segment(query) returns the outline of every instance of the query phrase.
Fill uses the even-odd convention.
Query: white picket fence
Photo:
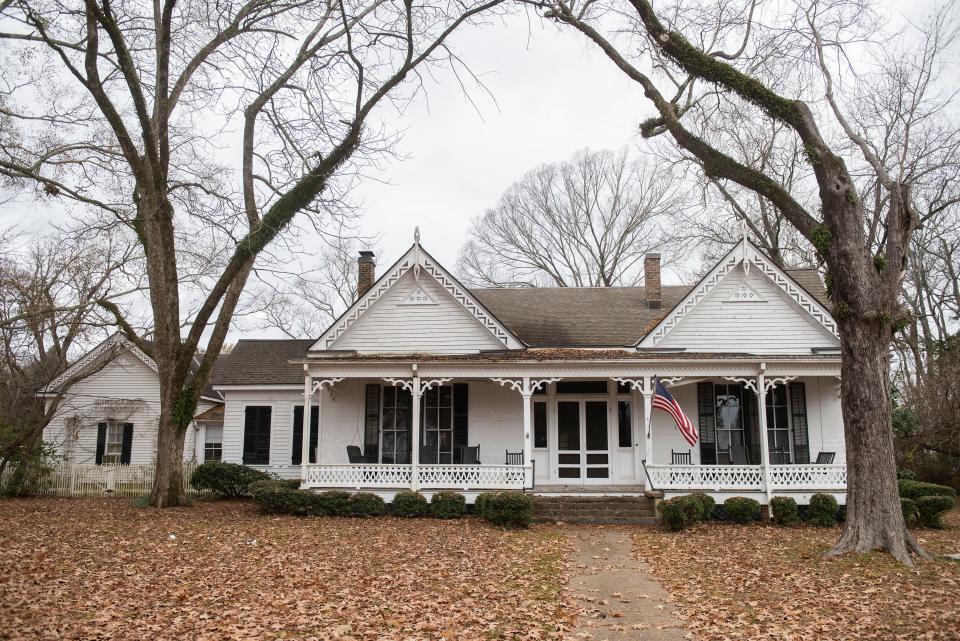
[[[120,496],[135,498],[148,495],[152,488],[155,469],[154,464],[136,465],[109,464],[105,465],[82,465],[62,463],[55,467],[54,472],[45,479],[37,494],[52,496],[85,497]],[[183,467],[185,488],[188,493],[196,495],[202,493],[190,487],[189,480],[192,472],[200,463],[184,462]],[[4,473],[2,481],[13,471],[7,468]]]

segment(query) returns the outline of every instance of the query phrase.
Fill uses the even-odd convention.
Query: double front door
[[[557,415],[557,461],[558,481],[564,484],[590,483],[605,484],[610,482],[610,455],[608,421],[608,400],[572,400],[564,399],[556,401]]]

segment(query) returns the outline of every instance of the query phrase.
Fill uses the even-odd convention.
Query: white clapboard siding
[[[131,452],[131,464],[136,465],[152,463],[155,455],[157,422],[160,402],[158,376],[151,368],[131,352],[123,351],[101,369],[73,385],[61,401],[56,415],[44,431],[44,440],[57,448],[57,453],[76,464],[91,464],[95,462],[98,423],[111,420],[134,424]],[[76,424],[76,429],[67,427]]]
[[[331,345],[331,349],[354,350],[365,353],[399,352],[420,353],[468,353],[505,347],[479,321],[458,302],[426,271],[422,271],[418,282],[411,272],[406,273],[387,291],[339,338]],[[425,304],[408,304],[407,299],[419,286],[432,302]]]
[[[698,352],[730,352],[764,354],[810,354],[813,347],[827,348],[840,346],[838,339],[801,308],[755,267],[745,274],[741,265],[733,270],[658,343],[658,347],[675,347]],[[752,302],[733,302],[729,300],[744,282],[758,295],[760,300]]]

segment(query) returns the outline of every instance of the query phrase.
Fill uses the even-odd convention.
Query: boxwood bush
[[[351,493],[344,491],[338,491],[326,491],[315,495],[316,497],[316,507],[315,514],[319,516],[346,516],[351,515]]]
[[[399,492],[396,494],[391,505],[391,513],[397,516],[410,518],[426,516],[429,512],[429,505],[425,497],[420,493],[407,490]]]
[[[486,505],[489,503],[489,500],[492,495],[491,493],[482,493],[477,496],[473,505],[473,513],[478,516],[483,517]]]
[[[431,500],[430,505],[431,512],[433,517],[441,519],[453,519],[462,517],[466,511],[465,497],[461,494],[450,491],[444,491],[434,494]]]
[[[760,516],[760,505],[758,501],[747,497],[732,497],[725,500],[724,504],[724,511],[728,519],[737,523],[747,523],[758,520]]]
[[[771,499],[770,506],[771,514],[774,521],[779,525],[790,525],[800,521],[798,505],[792,497],[785,497],[779,496]]]
[[[237,464],[214,461],[202,463],[192,472],[190,483],[197,490],[207,490],[222,498],[236,498],[250,495],[249,486],[256,481],[272,479],[268,474],[249,467]]]
[[[280,483],[273,481],[262,481],[252,485],[254,501],[262,512],[276,514],[286,514],[298,516],[317,515],[317,494],[306,490],[292,490]]]
[[[900,498],[904,521],[908,526],[917,523],[919,519],[919,510],[917,504],[914,500],[907,498]]]
[[[504,491],[480,496],[487,496],[482,503],[482,510],[481,515],[488,521],[498,526],[506,528],[528,528],[533,519],[533,499],[531,495],[519,492]]]
[[[693,524],[688,517],[689,511],[680,499],[685,497],[673,497],[673,498],[661,501],[657,507],[662,523],[671,531],[681,531]]]
[[[701,503],[702,510],[701,519],[704,520],[709,520],[713,518],[716,504],[715,499],[704,492],[694,492],[688,496],[697,500]]]
[[[349,502],[349,511],[351,516],[365,518],[363,517],[379,516],[384,514],[386,507],[384,500],[379,496],[375,494],[366,492],[358,492],[350,497]]]
[[[948,496],[957,499],[957,492],[952,487],[906,479],[902,479],[898,481],[899,493],[901,497],[911,499],[915,501],[924,496]]]
[[[837,524],[839,512],[839,506],[835,498],[829,494],[819,493],[813,495],[810,500],[807,516],[808,521],[813,525],[823,527],[831,527]]]
[[[928,527],[941,529],[945,527],[942,519],[942,514],[952,509],[956,504],[956,499],[950,496],[936,495],[921,496],[916,502],[919,515],[919,523],[924,527]]]

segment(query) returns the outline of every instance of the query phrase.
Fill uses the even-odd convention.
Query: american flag
[[[685,415],[677,402],[670,393],[656,377],[654,394],[652,400],[652,406],[663,410],[669,413],[675,421],[679,430],[687,442],[692,446],[696,444],[699,438],[698,431],[695,425]]]

